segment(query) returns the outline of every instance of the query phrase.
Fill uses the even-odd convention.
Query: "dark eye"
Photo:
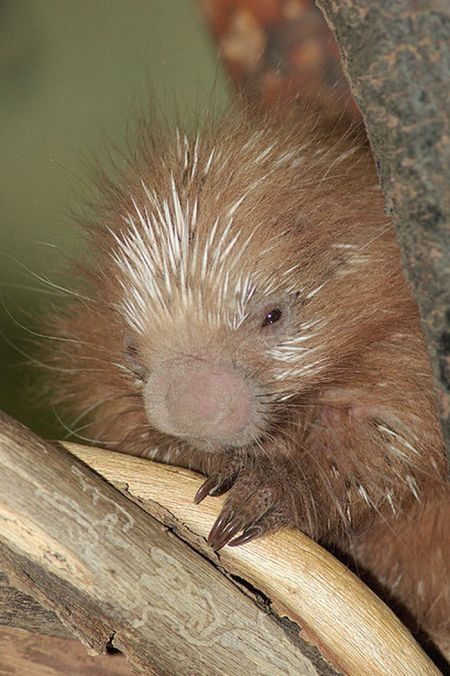
[[[270,325],[278,321],[281,317],[282,313],[280,309],[276,308],[267,313],[262,324],[263,327],[269,325]]]
[[[137,347],[131,344],[126,345],[126,352],[127,356],[131,359],[137,359],[138,356],[138,352]]]
[[[144,381],[147,374],[145,367],[140,363],[140,357],[139,352],[136,346],[131,343],[127,343],[125,350],[125,354],[131,370],[138,379]]]

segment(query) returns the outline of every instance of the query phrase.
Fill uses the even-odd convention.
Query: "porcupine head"
[[[323,176],[333,162],[341,166],[348,160],[341,143],[331,150],[322,144],[307,120],[282,127],[262,117],[230,116],[215,133],[206,129],[195,135],[147,136],[117,183],[103,179],[102,199],[89,230],[90,284],[87,293],[60,318],[61,332],[74,340],[53,356],[74,368],[58,391],[59,400],[69,402],[69,410],[81,413],[92,407],[95,421],[89,428],[89,438],[145,456],[157,447],[166,454],[190,448],[211,452],[251,447],[283,425],[283,407],[290,410],[299,393],[315,388],[334,363],[325,338],[330,329],[322,299],[324,282],[346,249],[330,248],[342,236],[350,205],[333,197]],[[361,189],[354,177],[347,189]],[[325,219],[331,225],[326,230],[317,226]]]

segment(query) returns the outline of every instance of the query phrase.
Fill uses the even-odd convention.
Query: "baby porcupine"
[[[448,585],[450,513],[444,454],[427,358],[415,305],[403,277],[394,233],[386,216],[370,152],[353,131],[331,126],[309,114],[284,110],[275,115],[232,111],[213,131],[207,126],[195,136],[143,133],[139,147],[118,181],[102,179],[102,201],[86,219],[90,265],[85,274],[90,290],[49,319],[53,331],[66,340],[53,341],[48,355],[57,374],[52,383],[53,401],[71,412],[94,442],[129,453],[194,468],[208,476],[196,499],[227,492],[226,504],[209,537],[211,546],[237,545],[284,526],[295,527],[353,560],[443,646],[449,635],[450,595]]]

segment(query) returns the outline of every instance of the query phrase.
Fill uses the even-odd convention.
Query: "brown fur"
[[[212,478],[207,487],[212,494],[230,490],[222,522],[216,526],[211,541],[219,547],[243,530],[255,535],[284,526],[296,526],[325,545],[345,553],[386,588],[390,598],[408,611],[418,625],[444,646],[450,632],[450,597],[448,581],[450,554],[450,501],[445,460],[430,372],[416,307],[401,273],[397,241],[386,217],[370,153],[354,131],[341,132],[305,114],[282,111],[278,117],[232,113],[214,130],[202,129],[196,151],[195,137],[175,144],[163,135],[143,133],[137,153],[116,183],[103,178],[101,203],[86,220],[89,237],[88,292],[48,319],[51,330],[63,339],[49,351],[53,401],[78,417],[71,425],[84,438],[126,452],[196,468]],[[143,213],[148,201],[142,182],[164,200],[175,219],[170,174],[182,205],[198,200],[198,217],[190,239],[202,249],[218,215],[220,232],[225,226],[225,213],[252,186],[235,212],[231,233],[240,233],[240,245],[253,230],[254,235],[236,269],[231,269],[229,288],[246,272],[258,279],[247,319],[234,331],[224,319],[234,302],[228,290],[220,300],[210,278],[187,311],[179,296],[180,281],[174,272],[173,295],[162,289],[169,311],[164,314],[146,295],[145,325],[139,333],[125,320],[122,304],[131,280],[111,257],[119,239],[130,232],[129,214]],[[176,364],[183,354],[211,365],[222,364],[240,374],[255,402],[253,442],[244,436],[231,442],[163,433],[148,423],[152,394],[143,389],[156,371],[164,381],[164,364]],[[293,362],[277,363],[272,351],[313,321],[319,322],[310,336],[297,373],[292,372]],[[294,274],[295,292],[280,288],[268,298],[258,291],[300,262]],[[258,316],[280,302],[287,306],[285,323],[263,331]],[[220,283],[238,250],[233,248],[216,272]],[[201,285],[196,272],[190,273],[187,285],[197,293]],[[208,310],[219,318],[214,327],[206,319]]]

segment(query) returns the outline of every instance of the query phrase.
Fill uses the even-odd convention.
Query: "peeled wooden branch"
[[[405,0],[341,0],[317,0],[336,38],[351,88],[365,121],[389,209],[392,215],[401,248],[404,267],[418,302],[440,399],[442,423],[450,459],[450,139],[449,127],[450,35],[450,7],[447,1],[429,0],[416,3]]]
[[[23,588],[57,613],[63,622],[90,648],[100,653],[113,636],[114,645],[123,651],[132,666],[139,671],[173,674],[231,674],[258,673],[333,674],[337,670],[352,674],[434,674],[438,673],[401,623],[368,589],[331,556],[300,533],[287,531],[238,549],[224,549],[218,556],[207,547],[205,538],[219,510],[221,501],[213,498],[196,507],[191,500],[202,479],[188,471],[106,451],[70,445],[70,450],[120,488],[120,492],[66,449],[48,444],[5,416],[0,416],[0,561],[9,576],[13,574]]]

